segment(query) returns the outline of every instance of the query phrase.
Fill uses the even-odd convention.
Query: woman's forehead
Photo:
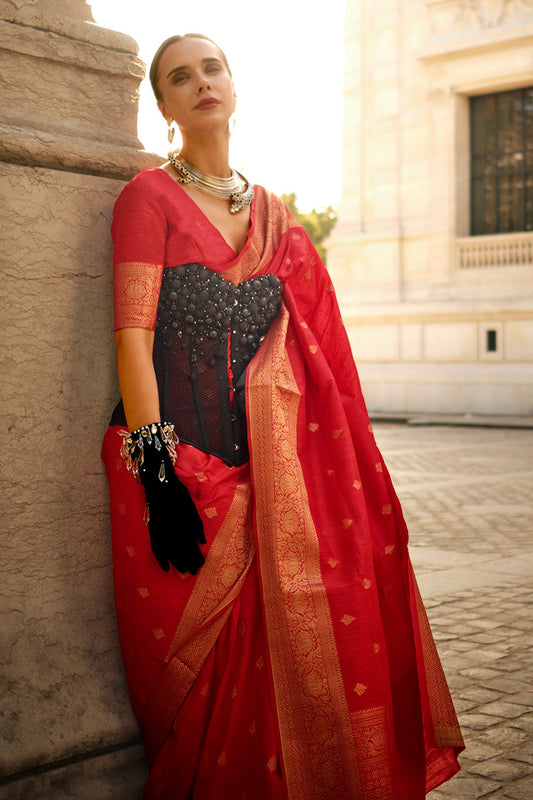
[[[165,68],[169,69],[178,66],[186,66],[195,62],[214,58],[223,61],[219,48],[213,43],[207,40],[191,37],[174,43],[167,48],[161,58],[160,67],[160,76],[166,76]]]

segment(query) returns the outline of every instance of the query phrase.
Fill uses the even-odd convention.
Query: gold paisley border
[[[224,279],[238,284],[250,278],[253,274],[263,272],[274,257],[278,249],[283,234],[293,227],[300,227],[300,223],[293,217],[280,199],[258,185],[255,189],[254,211],[255,215],[254,228],[248,245],[244,249],[237,260],[221,273]]]
[[[297,418],[300,396],[285,347],[289,315],[284,305],[262,346],[250,364],[247,393],[256,513],[257,543],[268,639],[286,782],[289,800],[329,800],[333,797],[361,797],[350,717],[336,645],[328,601],[320,570],[318,537],[310,511],[305,483],[297,453]]]
[[[139,262],[122,262],[113,266],[113,274],[114,330],[129,327],[139,327],[154,330],[156,325],[158,303],[163,271],[163,266],[159,264],[151,264]]]
[[[146,712],[142,727],[149,759],[153,763],[171,729],[175,716],[219,635],[241,590],[255,555],[251,509],[251,488],[249,484],[238,484],[230,507],[209,549],[205,564],[199,572],[189,599],[183,611],[167,655],[168,665],[153,691],[146,708]]]
[[[414,595],[419,628],[419,637],[422,650],[427,686],[431,687],[431,691],[427,693],[427,697],[433,731],[435,736],[435,743],[437,747],[465,747],[455,711],[450,695],[446,679],[433,637],[426,612],[414,574],[411,568],[412,591]]]

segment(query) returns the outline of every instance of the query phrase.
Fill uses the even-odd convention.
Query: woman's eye
[[[186,78],[186,74],[182,73],[178,73],[176,74],[175,74],[173,82],[175,83],[179,83],[183,82]]]
[[[217,65],[212,65],[206,69],[206,73],[209,74],[215,73],[219,72],[221,68]]]

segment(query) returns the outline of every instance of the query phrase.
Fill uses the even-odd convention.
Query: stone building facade
[[[368,405],[372,411],[496,414],[533,414],[533,1],[520,0],[347,0],[343,193],[337,227],[328,246],[328,265],[339,293]]]
[[[2,494],[2,519],[0,680],[2,685],[0,798],[117,798],[140,797],[145,771],[143,751],[128,701],[115,628],[107,488],[100,456],[101,440],[118,393],[115,374],[111,290],[112,243],[109,231],[113,203],[125,182],[144,167],[160,162],[143,151],[137,137],[137,91],[144,68],[137,58],[137,45],[130,37],[95,26],[85,0],[0,0],[0,44],[2,67],[0,114],[1,286],[2,375],[0,395]]]

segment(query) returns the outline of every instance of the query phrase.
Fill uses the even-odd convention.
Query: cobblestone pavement
[[[467,751],[461,756],[462,772],[428,795],[428,800],[533,800],[533,554],[533,430],[494,428],[427,426],[374,423],[375,434],[391,473],[410,531],[411,555],[463,731]]]

